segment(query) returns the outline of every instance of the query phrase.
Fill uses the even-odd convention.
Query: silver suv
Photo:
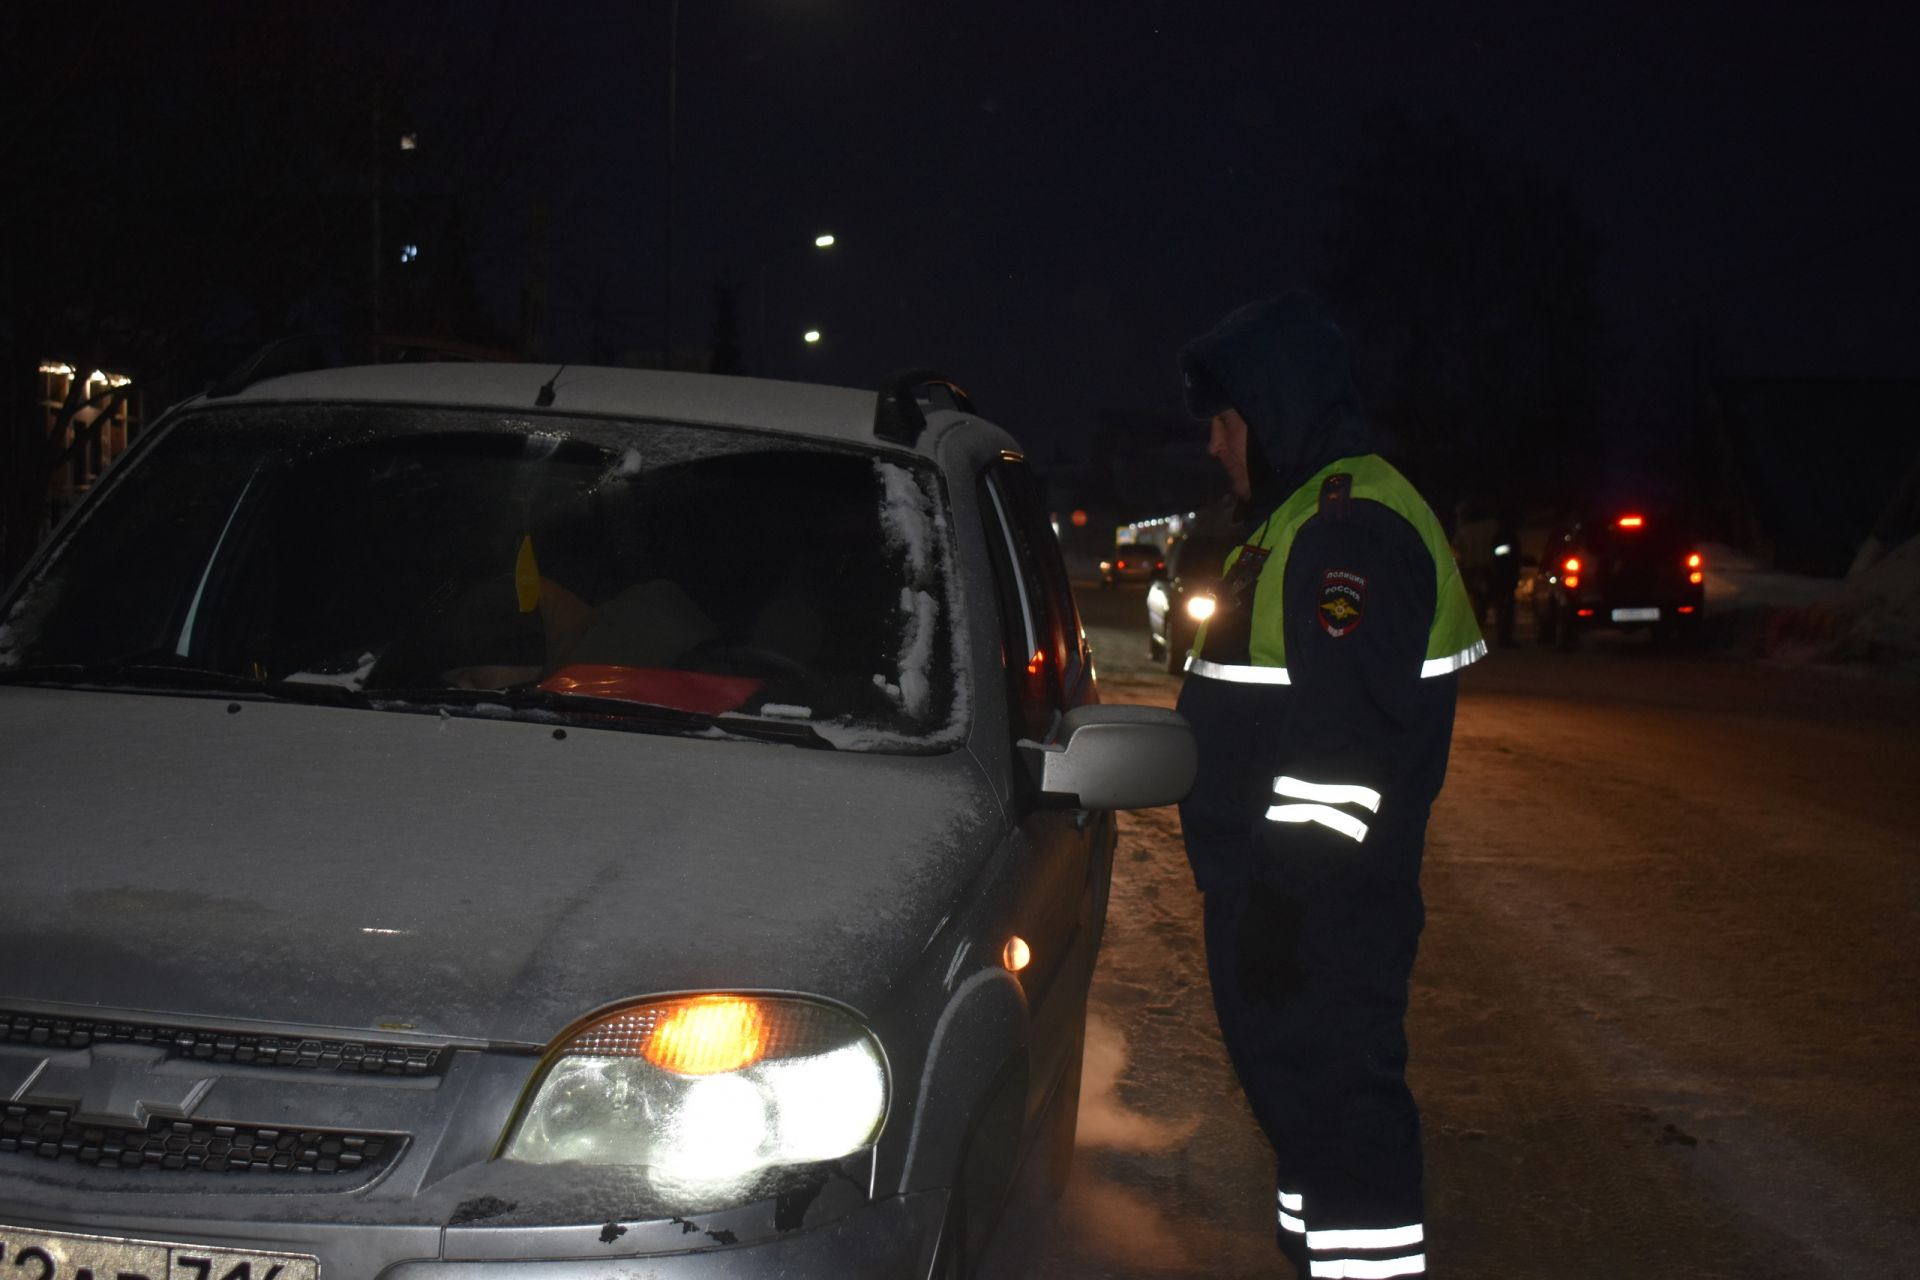
[[[964,1274],[1023,1169],[1057,1186],[1071,1154],[1087,991],[1102,930],[1118,809],[1177,801],[1194,773],[1192,735],[1171,711],[1099,705],[1090,656],[1034,481],[1011,440],[942,379],[910,374],[876,392],[620,369],[394,364],[240,380],[176,407],[112,470],[0,603],[0,808],[7,926],[0,934],[0,1268],[45,1280],[563,1277]]]

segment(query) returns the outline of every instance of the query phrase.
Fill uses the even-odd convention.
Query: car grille
[[[227,1124],[202,1120],[189,1121],[153,1120],[145,1128],[88,1124],[73,1120],[70,1108],[12,1104],[0,1109],[0,1153],[16,1153],[106,1168],[233,1173],[373,1174],[390,1163],[406,1142],[405,1135],[324,1129],[293,1129]]]
[[[0,1044],[76,1050],[98,1043],[124,1043],[166,1048],[170,1058],[225,1064],[303,1068],[312,1070],[414,1076],[437,1074],[444,1068],[445,1051],[429,1047],[390,1045],[333,1039],[281,1037],[127,1022],[61,1018],[0,1010]]]

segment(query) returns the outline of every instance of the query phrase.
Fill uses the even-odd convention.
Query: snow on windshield
[[[913,471],[888,461],[874,462],[882,485],[881,523],[890,549],[904,556],[907,581],[899,596],[902,632],[898,668],[892,673],[876,674],[875,683],[916,719],[926,716],[932,694],[930,669],[937,626],[938,605],[928,589],[936,584],[934,562],[936,545],[935,498]]]

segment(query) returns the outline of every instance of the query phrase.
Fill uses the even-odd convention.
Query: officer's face
[[[1237,410],[1229,408],[1214,416],[1211,421],[1208,453],[1221,465],[1227,476],[1231,491],[1236,499],[1244,501],[1251,497],[1247,458],[1247,425]]]

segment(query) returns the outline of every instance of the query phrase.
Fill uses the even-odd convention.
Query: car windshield
[[[947,530],[936,472],[911,460],[747,430],[578,418],[509,418],[473,411],[337,406],[224,406],[180,419],[119,474],[0,617],[0,675],[8,679],[178,689],[189,672],[201,685],[386,708],[525,712],[715,731],[754,717],[847,749],[926,750],[956,739],[966,699],[956,684]]]
[[[1594,519],[1584,524],[1574,540],[1585,543],[1591,554],[1622,563],[1678,563],[1691,544],[1684,528],[1674,520],[1649,516],[1627,518],[1634,523],[1623,524],[1619,519]]]

